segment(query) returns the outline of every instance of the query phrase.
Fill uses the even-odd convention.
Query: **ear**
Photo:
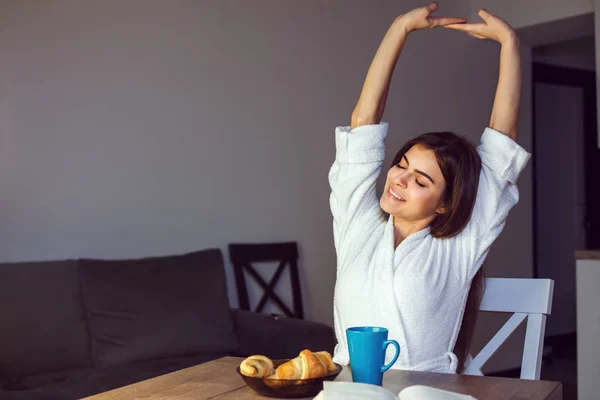
[[[445,205],[440,205],[435,211],[438,215],[445,214],[447,211],[447,207],[443,206]]]

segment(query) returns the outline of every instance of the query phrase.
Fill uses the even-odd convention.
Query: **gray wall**
[[[519,29],[548,23],[576,17],[594,12],[594,3],[599,0],[525,0],[471,0],[472,6],[472,10],[475,16],[478,8],[486,8],[488,11],[496,13],[510,22],[512,26]]]
[[[596,70],[595,59],[595,40],[593,36],[589,36],[581,38],[542,46],[534,47],[532,53],[533,61],[553,65],[589,70]]]
[[[328,198],[327,172],[334,158],[334,126],[348,123],[373,54],[394,16],[421,2],[385,0],[374,6],[364,1],[171,1],[108,1],[98,2],[7,0],[0,3],[0,141],[0,183],[4,193],[0,198],[0,260],[38,260],[74,257],[137,257],[181,252],[216,246],[226,251],[226,243],[298,240],[301,251],[300,264],[307,318],[331,324],[335,263]],[[432,30],[411,36],[398,66],[384,118],[391,126],[386,164],[404,141],[419,133],[432,130],[454,130],[476,141],[489,120],[498,71],[499,46],[448,30]],[[486,262],[490,276],[532,276],[531,169],[529,165],[520,179],[521,199]],[[524,48],[525,82],[519,141],[530,151],[529,48]],[[470,0],[444,2],[440,12],[467,16],[471,11]],[[518,363],[519,357],[508,352],[501,354],[509,368]],[[480,325],[482,339],[491,331],[493,318]],[[231,303],[236,304],[233,282],[228,266]]]

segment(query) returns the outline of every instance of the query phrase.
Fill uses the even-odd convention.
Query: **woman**
[[[337,277],[334,301],[335,330],[338,341],[334,354],[334,361],[348,365],[349,359],[345,329],[352,326],[385,326],[401,347],[401,354],[393,368],[454,373],[463,371],[478,306],[477,294],[481,292],[483,281],[480,268],[493,242],[503,229],[508,212],[518,201],[516,182],[530,155],[516,143],[521,84],[519,41],[513,29],[501,19],[483,10],[479,13],[484,23],[468,24],[461,18],[437,18],[430,15],[437,9],[436,3],[411,11],[396,18],[386,34],[370,66],[360,97],[352,115],[351,126],[336,128],[336,159],[329,173],[335,244],[337,256]],[[407,37],[411,32],[440,26],[465,32],[479,38],[495,40],[501,44],[499,79],[489,125],[484,131],[478,149],[458,135],[446,132],[425,134],[410,141],[398,152],[387,174],[384,192],[378,202],[375,187],[385,153],[384,142],[388,126],[381,121],[393,70]]]

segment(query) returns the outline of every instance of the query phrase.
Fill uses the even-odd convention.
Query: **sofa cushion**
[[[93,358],[96,365],[111,365],[156,358],[208,352],[233,352],[237,350],[238,344],[228,302],[222,253],[217,248],[181,255],[128,260],[80,260],[80,271],[82,283],[82,293],[91,333]]]
[[[0,381],[12,377],[91,365],[91,356],[88,346],[88,337],[81,300],[79,280],[76,261],[68,261],[6,263],[0,264],[0,346]]]
[[[240,344],[238,355],[245,357],[254,354],[262,354],[272,358],[292,358],[297,356],[301,350],[308,349],[315,351],[329,351],[332,355],[336,342],[334,330],[329,326],[321,323],[302,320],[289,317],[276,317],[240,309],[231,309],[238,333]]]

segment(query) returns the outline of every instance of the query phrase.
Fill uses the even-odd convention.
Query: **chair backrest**
[[[480,306],[480,311],[514,313],[506,323],[467,366],[462,373],[470,375],[483,375],[481,369],[500,347],[527,318],[527,324],[520,378],[540,380],[541,365],[546,319],[551,312],[554,283],[552,279],[522,279],[500,278],[487,278],[485,291]]]
[[[286,242],[284,243],[250,244],[229,244],[230,258],[234,268],[239,304],[240,308],[250,310],[250,304],[244,271],[246,271],[263,290],[263,294],[253,311],[261,312],[270,298],[286,316],[303,319],[303,310],[300,284],[297,265],[298,253],[296,242]],[[293,303],[292,310],[275,292],[275,288],[285,268],[289,264]],[[253,266],[252,263],[265,262],[274,262],[279,262],[278,268],[268,284]]]

